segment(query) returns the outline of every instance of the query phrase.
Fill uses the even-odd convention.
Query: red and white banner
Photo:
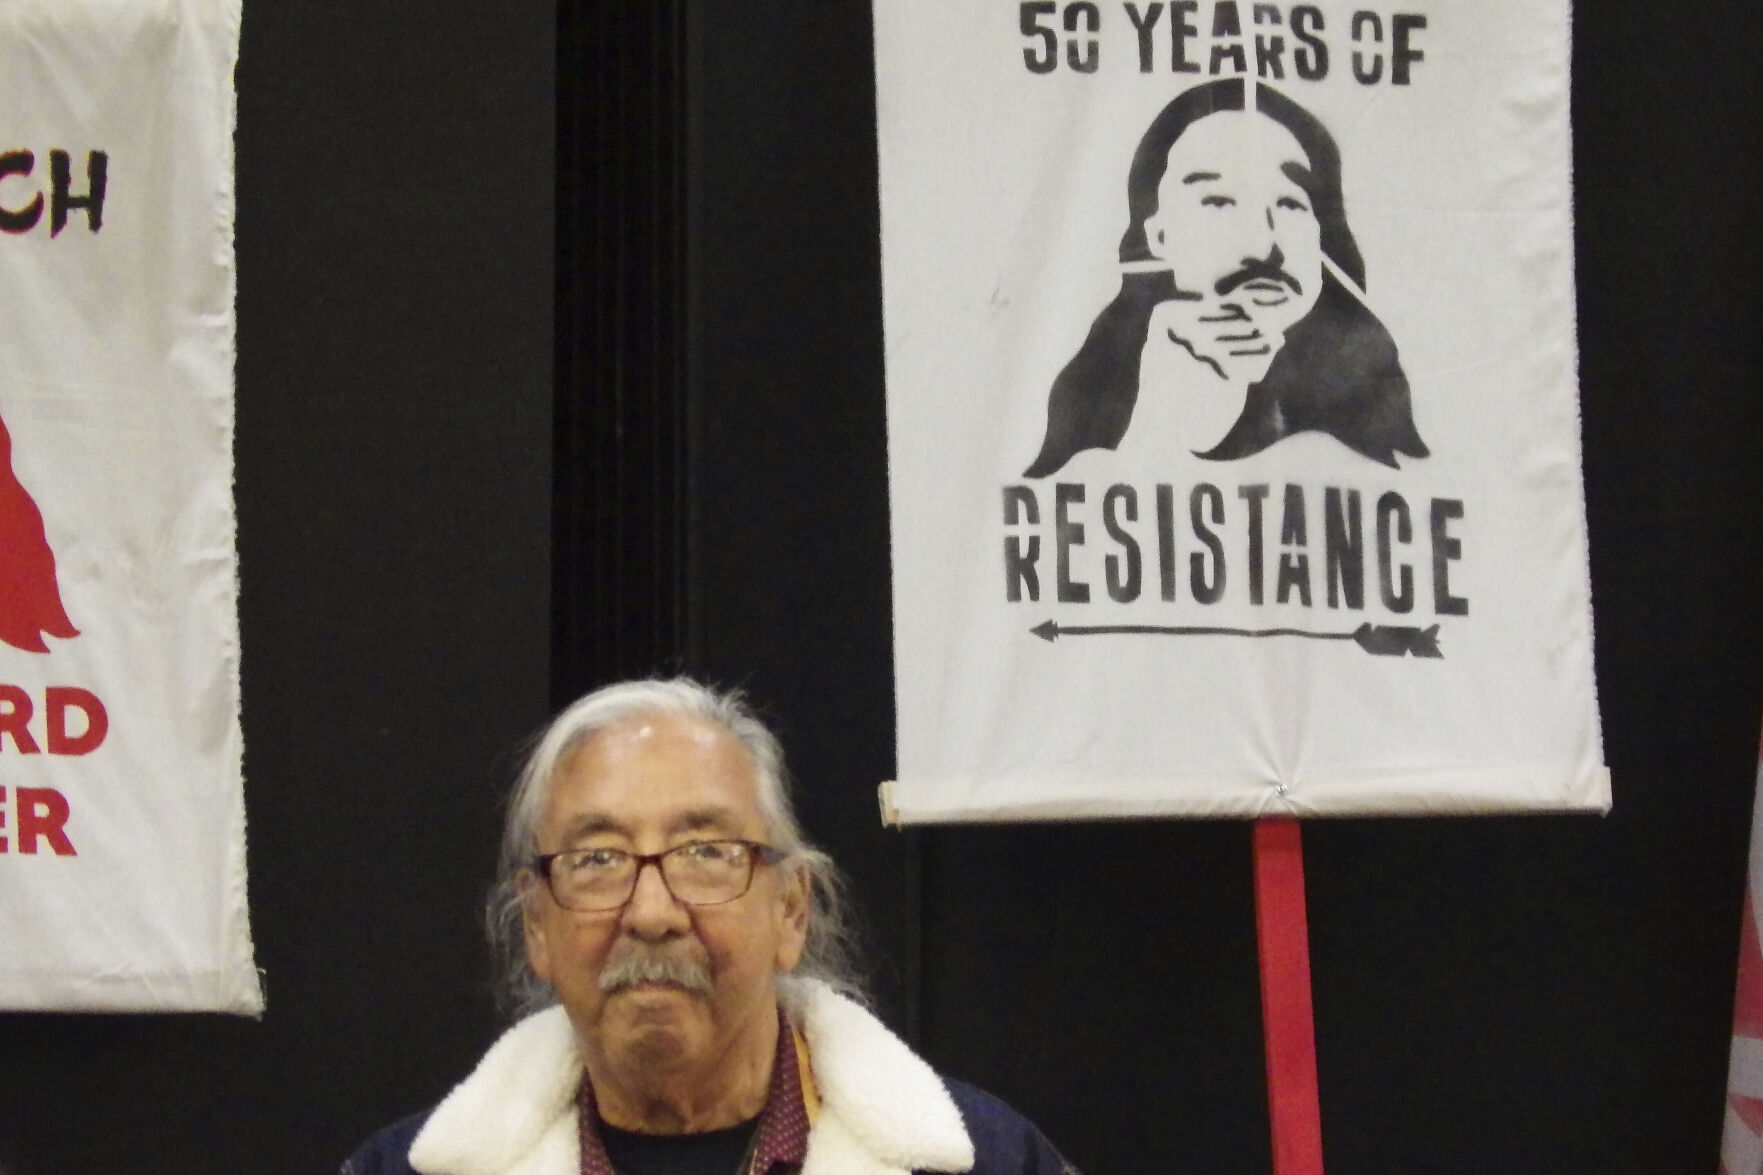
[[[875,0],[899,779],[883,797],[898,822],[1158,816],[1249,817],[1606,809],[1611,801],[1596,704],[1576,381],[1567,0],[1321,0],[1300,4],[1199,0]]]
[[[1763,898],[1763,749],[1760,749],[1757,789],[1753,807],[1750,858],[1741,929],[1733,1030],[1729,1067],[1728,1092],[1720,1171],[1721,1175],[1752,1175],[1763,1170],[1763,944],[1763,925],[1759,921],[1759,900]]]
[[[235,537],[232,485],[234,330],[233,78],[241,16],[239,0],[58,0],[0,6],[0,306],[0,671],[0,1007],[12,1009],[213,1010],[256,1014],[263,1006],[248,928],[245,880]]]

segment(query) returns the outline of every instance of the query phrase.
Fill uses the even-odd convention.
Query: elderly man
[[[1364,301],[1365,267],[1345,217],[1338,149],[1321,122],[1270,87],[1233,77],[1192,87],[1168,104],[1144,132],[1128,175],[1129,226],[1119,245],[1121,290],[1096,318],[1083,343],[1052,384],[1043,446],[1023,476],[1047,477],[1086,449],[1157,446],[1163,453],[1182,448],[1210,461],[1244,459],[1300,432],[1326,433],[1362,456],[1395,468],[1398,456],[1425,457],[1429,454],[1413,423],[1408,385],[1392,338]]]
[[[739,698],[676,679],[614,685],[583,698],[558,716],[534,750],[511,797],[489,919],[516,1001],[534,1010],[496,1042],[472,1074],[431,1112],[382,1131],[343,1166],[343,1175],[785,1175],[905,1175],[909,1172],[972,1172],[976,1175],[1070,1175],[1071,1170],[1035,1128],[993,1097],[940,1077],[851,997],[837,875],[829,859],[805,842],[789,804],[780,748]]]

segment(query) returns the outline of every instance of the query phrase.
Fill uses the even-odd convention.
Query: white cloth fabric
[[[867,1011],[821,984],[801,981],[799,1006],[792,1017],[806,1039],[821,1110],[810,1131],[803,1175],[904,1175],[915,1170],[962,1172],[974,1166],[974,1150],[956,1104],[936,1073]],[[524,1019],[500,1038],[470,1075],[439,1104],[410,1148],[411,1167],[427,1175],[576,1175],[580,1168],[579,1126],[575,1099],[583,1069],[573,1029],[560,1006]]]
[[[0,7],[0,106],[8,112],[0,150],[0,298],[8,322],[0,335],[0,418],[11,444],[0,509],[8,562],[0,596],[0,681],[34,748],[23,748],[17,729],[0,730],[0,1008],[261,1011],[246,905],[232,464],[234,344],[233,76],[241,16],[239,0],[29,0]]]
[[[1003,5],[943,0],[875,0],[899,777],[883,791],[885,818],[901,822],[1162,815],[1243,817],[1608,808],[1595,690],[1576,382],[1566,0],[1376,9],[1361,4]]]

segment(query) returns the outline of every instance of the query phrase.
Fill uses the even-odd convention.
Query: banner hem
[[[1223,783],[1208,777],[1205,790],[1185,793],[1171,789],[1170,781],[1141,781],[1141,787],[1113,787],[1104,795],[1096,785],[1020,778],[1001,782],[947,779],[909,784],[889,780],[878,788],[884,826],[1012,822],[1096,821],[1163,818],[1222,819],[1481,816],[1488,815],[1607,814],[1612,805],[1610,769],[1600,766],[1564,777],[1560,769],[1523,769],[1448,773],[1396,780],[1341,780],[1284,786],[1244,778]],[[937,795],[959,795],[959,800],[938,800]],[[996,796],[999,789],[1011,793],[1007,799]]]

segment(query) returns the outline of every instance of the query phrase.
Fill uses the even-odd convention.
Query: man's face
[[[1159,189],[1157,212],[1144,224],[1151,253],[1172,265],[1179,299],[1159,307],[1152,324],[1232,383],[1250,383],[1262,378],[1284,341],[1286,331],[1311,311],[1320,293],[1322,276],[1321,230],[1308,194],[1295,176],[1308,176],[1309,162],[1294,135],[1279,123],[1255,113],[1230,111],[1209,115],[1193,123],[1172,145]]]
[[[760,862],[746,895],[724,905],[689,908],[671,898],[655,865],[642,868],[629,903],[616,911],[576,912],[561,908],[537,878],[526,890],[526,934],[529,962],[538,976],[553,985],[592,1063],[604,1063],[628,1081],[701,1073],[711,1079],[719,1066],[747,1064],[776,1021],[774,974],[797,964],[805,939],[808,905],[805,874]],[[577,749],[559,768],[538,831],[540,853],[607,846],[641,854],[660,853],[687,841],[717,839],[767,840],[752,759],[742,744],[721,726],[674,716],[642,716],[601,732]],[[707,992],[659,981],[602,991],[601,975],[613,963],[634,956],[660,956],[702,968],[709,980]]]

